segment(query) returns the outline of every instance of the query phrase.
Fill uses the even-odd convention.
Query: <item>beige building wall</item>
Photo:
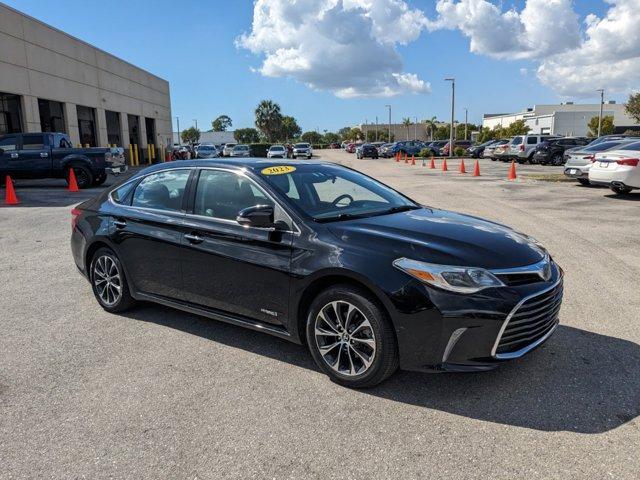
[[[74,144],[79,143],[79,135],[76,105],[95,108],[95,127],[96,139],[99,146],[107,146],[107,133],[105,109],[120,113],[120,134],[124,148],[129,146],[127,114],[140,116],[140,147],[146,148],[145,118],[155,119],[156,146],[165,146],[171,142],[172,133],[169,83],[164,80],[48,25],[0,3],[0,93],[21,95],[23,131],[38,133],[41,129],[38,105],[38,99],[53,100],[64,103],[65,126]]]

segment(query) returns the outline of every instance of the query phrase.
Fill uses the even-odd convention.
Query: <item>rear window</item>
[[[114,202],[120,204],[130,204],[130,193],[131,193],[136,182],[130,182],[118,188],[117,188],[111,193],[111,197]]]
[[[624,145],[625,146],[620,147],[621,150],[640,151],[640,141],[638,142],[632,143]]]
[[[179,211],[181,207],[183,197],[190,171],[188,170],[174,170],[152,174],[144,178],[137,186],[133,194],[132,206],[159,210],[172,211]]]
[[[512,138],[511,143],[514,145],[518,145],[522,144],[523,140],[523,138],[519,136]]]
[[[527,144],[537,144],[538,142],[538,138],[536,137],[528,137],[527,140]]]

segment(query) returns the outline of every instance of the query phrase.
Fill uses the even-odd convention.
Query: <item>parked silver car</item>
[[[505,155],[510,160],[515,160],[519,163],[525,163],[531,159],[535,152],[535,148],[542,142],[554,138],[560,138],[557,136],[538,134],[528,134],[524,135],[518,135],[512,138],[509,144],[509,148]]]
[[[282,145],[271,145],[267,153],[267,158],[287,158],[287,149]]]
[[[311,160],[313,153],[313,149],[309,143],[296,143],[293,147],[293,152],[292,154],[293,158],[304,157]]]
[[[219,152],[215,145],[205,144],[200,144],[195,150],[195,154],[196,158],[202,159],[207,158],[216,158],[220,156]]]
[[[596,153],[610,150],[616,148],[620,145],[634,142],[633,138],[621,138],[616,140],[599,142],[590,144],[582,148],[573,149],[565,152],[565,156],[566,162],[564,168],[564,172],[565,176],[578,180],[582,185],[589,185],[589,171],[595,158]]]
[[[249,157],[251,156],[249,147],[250,146],[241,144],[242,145],[235,145],[231,151],[230,157]]]

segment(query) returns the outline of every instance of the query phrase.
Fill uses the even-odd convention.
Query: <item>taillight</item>
[[[593,163],[594,161],[595,163],[595,155],[591,155],[583,157],[583,159],[588,160]]]
[[[71,221],[72,231],[75,231],[79,217],[82,212],[83,211],[77,208],[73,208],[71,211],[71,215],[72,217]]]
[[[525,149],[524,144],[521,144],[520,147],[520,151],[524,151]]]
[[[620,165],[630,166],[635,167],[637,167],[640,162],[640,159],[623,159],[621,160],[617,160],[616,163]]]

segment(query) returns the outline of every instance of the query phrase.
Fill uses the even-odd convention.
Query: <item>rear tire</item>
[[[551,165],[556,166],[560,166],[564,164],[564,156],[561,154],[556,154],[554,155],[553,155],[550,161]]]
[[[306,338],[311,354],[319,368],[335,382],[341,385],[352,388],[363,388],[375,386],[393,374],[398,367],[399,361],[395,335],[390,321],[384,311],[367,291],[347,285],[336,285],[321,292],[312,303],[308,312],[306,330]]]
[[[90,263],[89,275],[94,295],[102,308],[108,312],[113,313],[118,313],[123,312],[133,307],[137,303],[130,293],[124,270],[116,254],[110,248],[100,248],[95,253]]]

